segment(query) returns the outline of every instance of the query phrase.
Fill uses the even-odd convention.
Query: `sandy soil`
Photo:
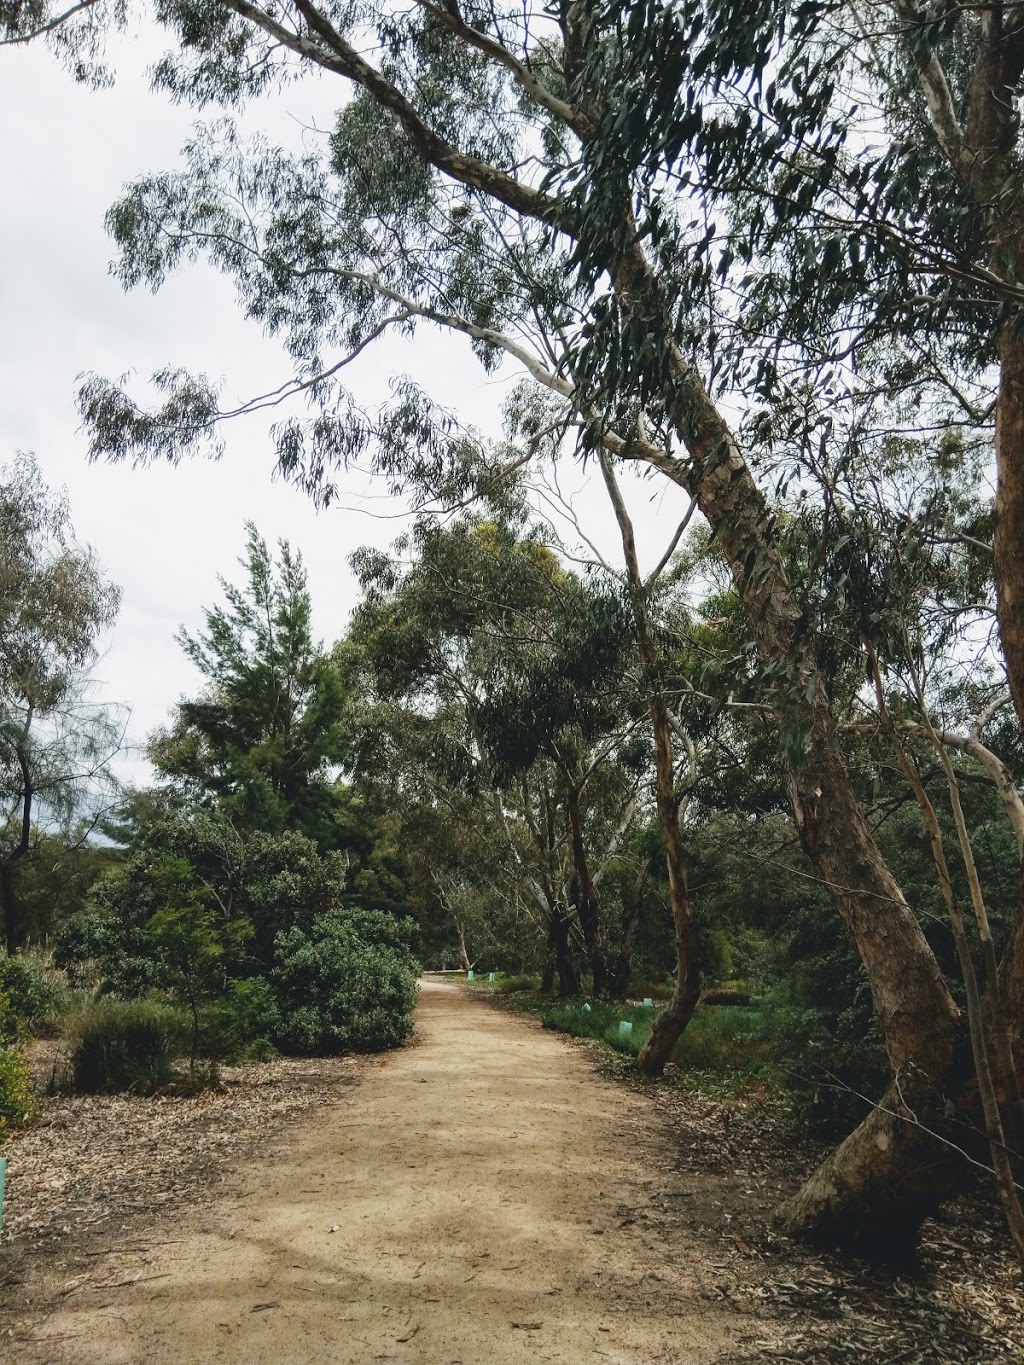
[[[143,1250],[98,1258],[83,1277],[50,1289],[48,1315],[35,1321],[31,1345],[22,1337],[19,1359],[89,1365],[235,1362],[250,1365],[391,1360],[429,1365],[494,1365],[535,1360],[572,1363],[600,1359],[632,1365],[710,1361],[743,1338],[744,1319],[707,1297],[707,1248],[694,1243],[688,1256],[630,1213],[664,1185],[672,1168],[668,1134],[641,1097],[596,1076],[591,1059],[530,1021],[498,1011],[455,985],[427,982],[422,989],[414,1044],[371,1067],[356,1092],[292,1129],[262,1162],[236,1169],[214,1198],[176,1224],[153,1230]]]

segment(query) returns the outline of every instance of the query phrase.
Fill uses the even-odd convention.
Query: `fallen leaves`
[[[355,1081],[358,1069],[352,1059],[281,1059],[256,1065],[224,1069],[221,1089],[183,1097],[61,1096],[44,1099],[41,1123],[10,1138],[5,1150],[9,1163],[3,1239],[27,1249],[42,1247],[78,1231],[87,1231],[162,1206],[193,1203],[222,1176],[222,1171],[259,1149],[266,1160],[266,1139],[286,1121],[310,1107],[336,1099],[339,1088]]]

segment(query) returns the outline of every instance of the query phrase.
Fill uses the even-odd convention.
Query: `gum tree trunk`
[[[779,1212],[789,1231],[819,1241],[849,1245],[868,1252],[904,1252],[912,1243],[921,1222],[963,1179],[962,1159],[947,1141],[951,1105],[970,1063],[958,1057],[958,1013],[919,926],[873,842],[838,752],[828,753],[787,776],[801,842],[819,874],[829,887],[858,949],[871,985],[875,1009],[888,1051],[894,1080],[873,1110]]]
[[[663,699],[657,695],[651,707],[656,763],[656,795],[659,825],[664,844],[675,939],[677,966],[672,997],[657,1018],[650,1037],[637,1058],[637,1067],[644,1075],[657,1076],[662,1074],[676,1044],[691,1020],[700,995],[699,942],[696,917],[688,886],[685,846],[678,816],[678,801],[674,787],[674,760],[670,721]]]
[[[638,648],[651,690],[650,710],[655,759],[657,814],[665,855],[676,951],[676,971],[673,995],[656,1020],[651,1035],[637,1057],[637,1067],[644,1076],[661,1076],[674,1048],[691,1019],[700,995],[700,952],[696,916],[688,888],[686,849],[680,821],[679,799],[675,789],[675,756],[671,720],[660,683],[661,661],[651,635],[647,605],[647,591],[640,572],[633,525],[620,492],[610,459],[603,452],[600,457],[601,469],[619,527],[634,617]]]
[[[948,1123],[946,1097],[956,1080],[958,1011],[918,923],[874,842],[837,747],[827,688],[818,671],[800,606],[783,565],[773,516],[729,428],[697,374],[673,342],[668,342],[666,399],[690,458],[679,460],[640,442],[619,452],[658,467],[693,496],[724,550],[761,662],[777,675],[777,709],[781,731],[801,757],[785,760],[786,781],[800,841],[854,940],[866,973],[892,1069],[893,1083],[877,1110],[840,1146],[781,1212],[785,1225],[806,1238],[868,1247],[912,1240],[922,1217],[952,1190],[959,1166],[943,1135]],[[614,276],[617,293],[632,314],[665,319],[668,314],[648,262],[635,241],[624,249]]]

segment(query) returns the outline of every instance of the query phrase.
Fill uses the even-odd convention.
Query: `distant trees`
[[[637,661],[628,611],[615,584],[598,575],[579,576],[565,567],[533,530],[506,520],[496,510],[493,516],[466,515],[443,528],[423,520],[403,547],[409,563],[371,551],[356,557],[365,595],[348,636],[367,677],[369,703],[364,719],[368,781],[392,785],[394,806],[422,832],[431,809],[442,826],[456,824],[459,833],[438,838],[440,860],[461,848],[461,865],[450,868],[479,889],[486,878],[507,902],[528,905],[544,947],[545,977],[567,995],[581,990],[580,955],[585,959],[591,989],[597,996],[622,995],[630,982],[635,931],[631,911],[602,892],[609,870],[626,855],[649,810],[645,713],[638,701]],[[460,929],[453,888],[447,884],[442,892]],[[388,761],[380,762],[382,732],[389,736]]]
[[[67,499],[48,490],[34,458],[22,456],[0,471],[0,911],[8,951],[20,947],[27,929],[19,913],[17,871],[45,835],[60,832],[66,844],[78,824],[93,828],[109,804],[116,786],[110,765],[121,745],[124,730],[116,714],[90,700],[91,673],[103,631],[114,623],[120,599],[119,589],[105,581],[93,552],[75,542]]]

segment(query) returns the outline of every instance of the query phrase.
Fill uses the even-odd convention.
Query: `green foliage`
[[[190,1069],[194,1068],[202,1047],[202,1012],[220,998],[227,996],[228,969],[231,963],[240,959],[244,944],[252,935],[252,928],[245,919],[218,920],[210,906],[211,897],[207,889],[196,886],[190,865],[183,860],[167,860],[156,868],[160,904],[147,926],[158,982],[185,1004],[191,1020]],[[229,1003],[224,1000],[228,1015],[232,1013]]]
[[[513,995],[536,991],[539,983],[538,978],[522,974],[517,974],[506,976],[502,976],[497,979],[491,988],[500,995]]]
[[[0,988],[0,1046],[7,1044],[23,1041],[27,1033],[27,1026],[24,1018],[14,1007],[8,995]]]
[[[246,584],[240,588],[220,580],[227,604],[206,610],[206,632],[194,637],[182,630],[178,641],[208,683],[202,696],[179,703],[174,726],[151,741],[150,754],[158,770],[194,802],[213,802],[240,830],[279,834],[287,830],[299,831],[325,848],[332,846],[334,794],[330,771],[344,755],[343,717],[346,705],[338,665],[311,637],[310,600],[302,558],[281,541],[277,563],[251,523],[247,525]]]
[[[342,854],[320,854],[312,841],[297,832],[240,834],[223,815],[200,813],[162,818],[147,827],[120,869],[94,886],[85,910],[61,927],[54,953],[60,965],[73,970],[95,961],[106,988],[130,997],[167,983],[175,955],[174,936],[191,938],[193,952],[201,951],[197,936],[211,939],[201,953],[220,955],[224,976],[264,975],[273,966],[275,935],[295,925],[308,926],[316,918],[346,901],[346,861]],[[211,975],[214,966],[209,960],[203,970]]]
[[[4,1143],[15,1129],[32,1123],[38,1115],[38,1103],[33,1085],[31,1073],[24,1058],[16,1048],[4,1046],[0,1040],[0,1144]],[[0,1000],[0,1026],[2,1026],[2,1000]]]
[[[213,1062],[235,1062],[248,1059],[264,1059],[274,1053],[273,1040],[280,1033],[280,1009],[270,984],[261,978],[227,981],[219,994],[205,1002],[198,1010],[198,1055]]]
[[[13,879],[18,921],[23,931],[25,943],[34,945],[52,942],[66,919],[82,911],[90,888],[104,875],[116,867],[122,855],[118,848],[84,842],[73,830],[70,839],[38,831],[34,833],[30,854],[18,862]]]
[[[278,964],[272,979],[281,1010],[279,1042],[284,1049],[297,1052],[338,1053],[352,1050],[373,1051],[400,1045],[411,1033],[417,969],[409,947],[412,925],[378,913],[334,911],[318,919],[308,931],[295,927],[278,938]]]
[[[597,1039],[616,1051],[633,1056],[637,1055],[651,1033],[656,1011],[651,1008],[639,1007],[625,1008],[596,1000],[592,1002],[577,1002],[547,1005],[541,1008],[540,1017],[544,1027],[582,1037]],[[632,1030],[624,1035],[618,1026],[623,1022],[632,1023]]]
[[[23,953],[12,956],[0,951],[0,990],[6,997],[11,1009],[31,1027],[37,1027],[60,1009],[63,993],[61,987],[54,978],[45,958],[33,953]]]
[[[766,1035],[764,1016],[758,1007],[698,1005],[694,1016],[675,1049],[672,1057],[679,1067],[691,1072],[709,1072],[724,1075],[732,1074],[745,1076],[774,1066],[778,1053],[774,1038]]]
[[[190,1020],[180,1009],[152,1000],[126,1001],[109,997],[83,1010],[72,1022],[70,1064],[74,1090],[83,1093],[108,1093],[129,1091],[140,1094],[150,1094],[172,1082],[175,1078],[174,1059],[189,1047],[191,1033]]]
[[[864,1105],[857,1095],[877,1096],[885,1086],[886,1061],[874,1021],[870,993],[859,957],[833,905],[792,843],[791,826],[782,816],[765,816],[753,823],[733,814],[708,819],[694,840],[693,881],[700,889],[701,915],[708,921],[724,980],[737,971],[749,984],[761,1008],[756,1012],[715,1007],[706,1013],[723,1022],[734,1016],[740,1027],[747,1019],[754,1053],[766,1053],[777,1060],[782,1080],[802,1118],[820,1132],[844,1133],[863,1115]],[[696,1019],[682,1041],[682,1050],[697,1043],[700,1031]]]

